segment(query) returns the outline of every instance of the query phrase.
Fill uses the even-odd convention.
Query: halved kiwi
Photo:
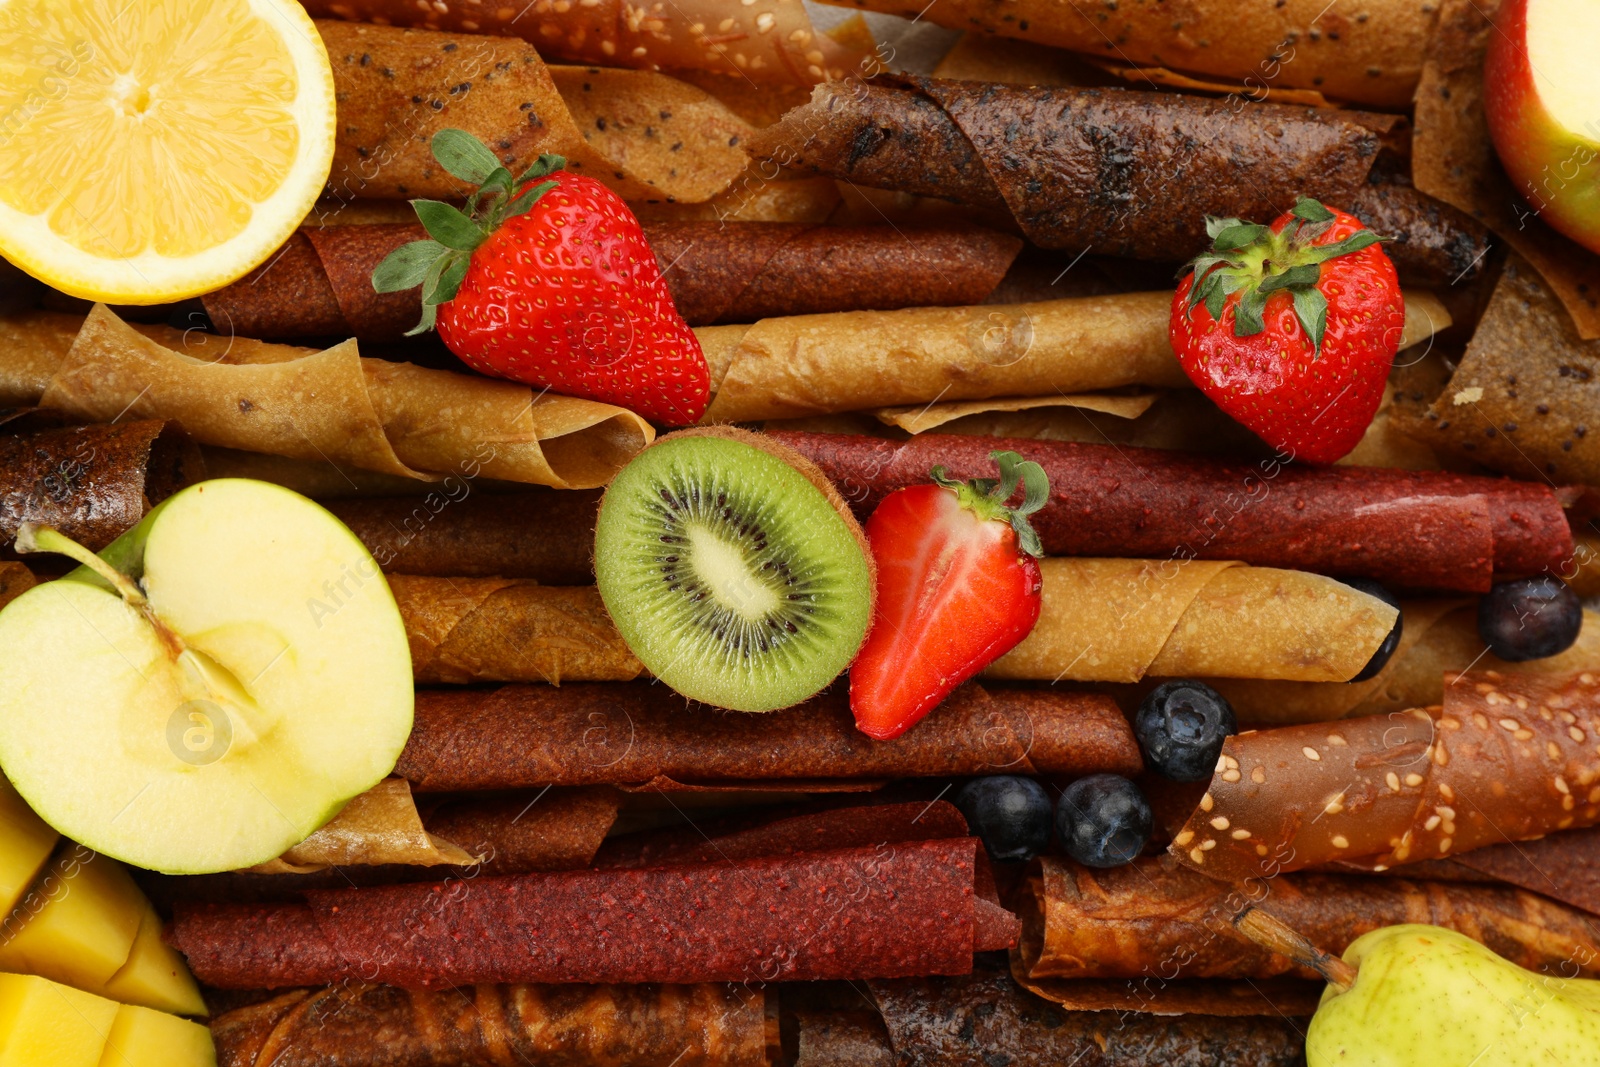
[[[844,671],[862,644],[873,615],[874,570],[862,530],[833,486],[809,460],[761,435],[724,427],[690,429],[663,437],[617,474],[604,495],[596,529],[595,568],[600,595],[627,644],[656,677],[689,698],[728,709],[756,712],[788,707],[816,693]]]

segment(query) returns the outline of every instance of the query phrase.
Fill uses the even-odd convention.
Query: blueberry
[[[1569,648],[1577,639],[1582,623],[1582,606],[1578,595],[1562,581],[1549,575],[1497,583],[1479,602],[1477,630],[1491,652],[1503,660],[1518,662],[1553,656]]]
[[[1064,848],[1071,857],[1087,866],[1103,868],[1119,866],[1130,862],[1140,854],[1151,835],[1154,821],[1148,801],[1133,782],[1115,774],[1098,774],[1076,780],[1063,791],[1056,808],[1056,828]]]
[[[1397,648],[1402,634],[1403,619],[1397,614],[1393,627],[1363,669],[1348,681],[1355,682],[1368,680],[1376,676],[1390,660]],[[1401,608],[1399,600],[1382,585],[1369,579],[1355,578],[1341,578],[1343,584],[1374,597],[1397,609]]]
[[[1148,767],[1173,781],[1194,782],[1208,779],[1213,772],[1226,737],[1236,731],[1235,713],[1225,698],[1211,687],[1195,681],[1172,681],[1160,685],[1143,699],[1135,716],[1134,728]]]
[[[970,828],[982,841],[991,858],[997,861],[1023,861],[1031,859],[1049,845],[1051,830],[1051,805],[1048,795],[1039,783],[1029,778],[1002,775],[975,779],[967,783],[954,797],[954,803],[967,819]]]

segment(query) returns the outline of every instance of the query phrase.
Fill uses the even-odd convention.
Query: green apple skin
[[[86,566],[28,591],[0,613],[0,765],[32,807],[65,836],[131,864],[168,873],[203,873],[247,867],[276,857],[336,815],[349,800],[389,774],[411,730],[414,696],[409,650],[403,622],[378,565],[355,536],[322,507],[284,488],[241,478],[194,485],[166,500],[100,555],[140,583],[153,611],[189,650],[177,658],[143,615]]]
[[[1307,1067],[1543,1067],[1600,1063],[1600,980],[1548,976],[1523,969],[1462,934],[1429,925],[1398,925],[1371,931],[1350,945],[1343,958],[1359,968],[1355,984],[1342,994],[1330,985],[1310,1025],[1307,1040]]]
[[[1600,252],[1600,70],[1593,57],[1600,35],[1600,7],[1591,0],[1508,0],[1500,7],[1484,66],[1485,109],[1493,142],[1505,170],[1528,205],[1525,210],[1592,251]]]

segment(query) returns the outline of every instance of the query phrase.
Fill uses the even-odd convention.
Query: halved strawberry
[[[1000,479],[953,480],[941,466],[931,471],[934,484],[914,486],[893,493],[878,506],[864,528],[878,569],[878,599],[872,629],[850,672],[850,700],[859,730],[877,739],[895,738],[921,719],[949,693],[1020,642],[1037,623],[1041,606],[1040,541],[1025,518],[1046,503],[1049,483],[1041,466],[1010,451],[991,452],[1000,469]],[[1006,505],[1020,485],[1025,499],[1015,508]]]

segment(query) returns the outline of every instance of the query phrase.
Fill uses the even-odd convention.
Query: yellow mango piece
[[[45,874],[0,926],[0,971],[36,974],[77,988],[99,992],[129,959],[143,914],[151,907],[120,863],[69,842],[46,869]]]
[[[32,811],[8,780],[0,776],[0,911],[10,912],[39,874],[60,836]]]
[[[216,1055],[211,1035],[207,1027],[158,1011],[132,1005],[122,1005],[115,1016],[99,1067],[216,1067]]]
[[[0,974],[0,1067],[98,1067],[120,1005],[33,975]]]
[[[155,912],[147,906],[128,960],[104,987],[103,995],[123,1003],[183,1015],[205,1016],[207,1010],[197,985],[181,956],[162,940],[162,924]]]

